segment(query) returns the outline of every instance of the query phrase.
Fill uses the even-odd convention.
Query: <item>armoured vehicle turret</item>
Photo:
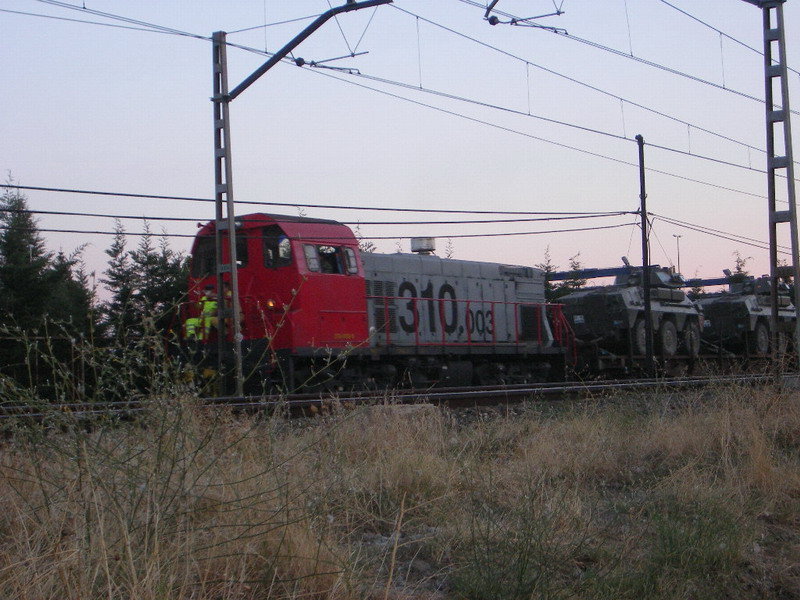
[[[726,271],[728,290],[701,296],[696,302],[704,315],[703,340],[717,348],[754,356],[764,356],[769,354],[771,350],[770,316],[771,312],[771,291],[770,278],[766,276],[755,278],[751,276],[734,275]],[[784,283],[780,283],[778,289],[778,330],[779,350],[785,351],[795,326],[795,310],[791,300],[790,287]]]
[[[641,356],[646,353],[646,336],[644,314],[644,293],[642,285],[642,269],[628,265],[624,267],[612,269],[593,269],[554,278],[567,278],[616,275],[612,285],[585,288],[561,298],[566,316],[578,339],[613,353]],[[684,277],[668,269],[655,265],[650,267],[651,312],[654,337],[654,352],[665,359],[677,355],[698,356],[700,349],[700,313],[681,288],[685,285]]]

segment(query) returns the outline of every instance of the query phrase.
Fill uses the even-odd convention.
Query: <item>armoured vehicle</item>
[[[755,278],[751,276],[732,276],[727,271],[728,290],[703,296],[696,301],[704,316],[703,340],[717,348],[753,356],[764,356],[770,353],[771,347],[770,317],[771,313],[771,289],[769,276]],[[790,288],[784,283],[780,283],[778,293],[778,331],[779,349],[785,352],[795,326],[795,310],[791,301]]]
[[[565,314],[577,338],[587,344],[596,344],[599,348],[612,353],[640,356],[646,354],[646,332],[644,316],[644,296],[642,284],[642,269],[630,266],[627,262],[625,267],[610,269],[595,269],[569,273],[564,277],[557,273],[552,279],[575,277],[585,278],[612,275],[616,276],[613,285],[584,288],[558,300],[563,303]],[[682,288],[685,284],[683,276],[654,264],[650,269],[651,308],[655,353],[663,358],[668,358],[678,355],[695,357],[699,354],[701,338],[701,315]]]

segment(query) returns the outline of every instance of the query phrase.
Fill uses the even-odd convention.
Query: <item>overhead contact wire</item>
[[[483,233],[479,234],[462,234],[441,236],[454,239],[461,238],[504,237],[515,236],[536,235],[593,231],[613,229],[630,226],[631,222],[613,225],[536,231]],[[145,236],[175,238],[195,238],[197,234],[187,234],[167,233],[114,231],[104,230],[84,230],[60,228],[37,228],[37,231],[49,233],[61,233],[107,235],[117,235],[121,233],[125,235],[136,236]],[[401,240],[412,236],[359,236],[358,239],[371,240]],[[22,230],[21,228],[0,225],[0,230],[9,230],[13,231]],[[353,237],[334,237],[325,238],[332,240],[349,240]]]
[[[125,25],[120,24],[69,18],[60,16],[29,12],[0,8],[0,12],[19,15],[30,16],[60,21],[94,25],[113,28],[152,33],[156,33],[172,35],[179,35],[172,32],[159,30],[152,27]],[[187,33],[186,35],[202,39],[211,40],[205,37]]]
[[[325,76],[394,98],[411,103],[473,122],[556,146],[628,166],[638,168],[639,164],[582,148],[524,132],[451,110],[395,94],[391,92],[356,82],[346,80],[327,72],[311,71],[319,75]],[[766,199],[766,196],[697,179],[662,170],[646,167],[647,171],[672,177],[681,180],[695,183],[722,190],[736,193],[760,199]]]
[[[640,63],[665,72],[688,79],[695,82],[715,88],[722,91],[728,92],[759,103],[764,104],[765,100],[756,96],[731,88],[725,87],[719,84],[659,63],[652,61],[643,58],[593,41],[553,29],[554,30],[547,30],[558,36],[573,40],[588,46],[628,59],[633,60]],[[477,7],[481,7],[481,5],[473,0],[459,0],[463,3]],[[498,11],[494,12],[513,19],[520,20],[516,16]],[[792,114],[800,114],[800,112],[792,110]]]
[[[754,241],[747,241],[747,238],[743,239],[737,234],[729,234],[723,233],[700,226],[696,226],[688,223],[676,222],[671,219],[663,217],[654,217],[654,220],[659,219],[674,226],[700,233],[739,244],[763,250],[768,250],[769,246],[768,242]],[[790,254],[790,252],[782,249],[778,251],[782,254]],[[784,245],[779,248],[786,248]]]
[[[377,226],[391,225],[389,226],[438,225],[487,224],[533,222],[543,222],[569,220],[575,220],[612,217],[635,213],[631,211],[620,211],[618,212],[578,215],[525,218],[503,219],[428,221],[379,221],[341,220],[346,224]],[[0,213],[6,212],[20,214],[30,214],[85,217],[92,218],[110,218],[124,220],[168,221],[183,222],[207,222],[206,218],[131,215],[61,211],[30,209],[16,209],[0,208]]]
[[[452,209],[422,209],[402,207],[369,207],[349,205],[332,205],[259,201],[243,201],[237,200],[235,204],[312,208],[346,210],[406,212],[421,213],[459,214],[514,215],[578,215],[615,214],[626,211],[611,211],[607,213],[603,213],[596,211],[591,212],[569,211],[503,211]],[[212,198],[208,198],[117,192],[67,188],[61,188],[38,186],[29,186],[13,184],[0,184],[0,188],[65,193],[148,199],[207,202],[217,202]]]
[[[719,137],[764,153],[761,149],[665,114],[578,81],[521,58],[452,29],[399,8],[398,10],[472,41],[493,49],[515,59],[537,67],[580,84],[617,98],[621,101],[644,109]],[[633,163],[557,142],[497,125],[478,119],[473,119],[464,115],[422,103],[367,86],[362,87],[400,99],[481,123],[569,149],[624,164],[635,166]],[[54,0],[36,0],[43,3],[85,12],[146,27],[145,31],[161,32],[207,40],[208,37],[104,12],[83,8]],[[690,156],[725,165],[763,173],[764,171],[736,163],[696,154],[664,146],[653,146],[660,149]],[[743,191],[659,170],[648,169],[655,172],[683,180],[710,186],[725,190],[761,198],[764,196]],[[532,117],[602,135],[628,141],[628,138],[600,130],[536,115],[527,115]],[[456,96],[433,90],[423,90],[443,96],[524,115],[525,113]],[[393,85],[398,85],[412,89],[423,89],[381,78],[372,77],[374,80]],[[229,45],[266,55],[271,53],[233,44]],[[342,81],[357,85],[344,79],[334,77]]]
[[[210,41],[210,37],[192,33],[177,29],[131,18],[115,14],[78,6],[57,0],[35,0],[37,1],[46,4],[97,16],[109,19],[149,28],[152,30],[158,30],[162,32],[185,37],[189,37],[203,40]]]
[[[437,22],[427,19],[407,10],[392,4],[393,8],[410,16],[418,18],[429,24],[486,48],[518,61],[523,62],[547,73],[588,89],[664,118],[693,128],[699,131],[761,153],[766,154],[766,150],[757,146],[712,130],[691,122],[636,102],[632,100],[536,63],[493,45]]]
[[[659,0],[659,1],[700,24],[712,30],[721,36],[755,53],[763,58],[763,51],[760,50],[736,38],[703,20],[695,16],[666,0]],[[800,71],[787,66],[787,69],[799,75],[800,75]]]

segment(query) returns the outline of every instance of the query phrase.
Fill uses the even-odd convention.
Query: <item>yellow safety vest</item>
[[[188,340],[202,340],[204,331],[203,332],[202,321],[199,317],[191,317],[186,319],[184,326],[184,338]]]
[[[218,322],[217,318],[218,306],[218,302],[215,297],[203,296],[200,301],[201,317],[201,331],[199,339],[206,339],[210,334],[210,330],[217,327]]]
[[[212,298],[207,296],[203,296],[200,301],[202,315],[207,316],[216,316],[217,312],[218,302],[216,298]]]

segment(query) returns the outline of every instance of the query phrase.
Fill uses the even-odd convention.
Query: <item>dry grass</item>
[[[401,412],[359,408],[302,424],[256,416],[236,416],[195,405],[191,399],[157,403],[141,421],[85,429],[67,420],[47,430],[20,429],[4,443],[0,464],[0,595],[7,599],[232,599],[303,598],[347,600],[590,598],[800,598],[800,404],[797,396],[743,388],[722,388],[696,397],[618,397],[580,406],[532,405],[515,417],[464,420],[437,410]]]

